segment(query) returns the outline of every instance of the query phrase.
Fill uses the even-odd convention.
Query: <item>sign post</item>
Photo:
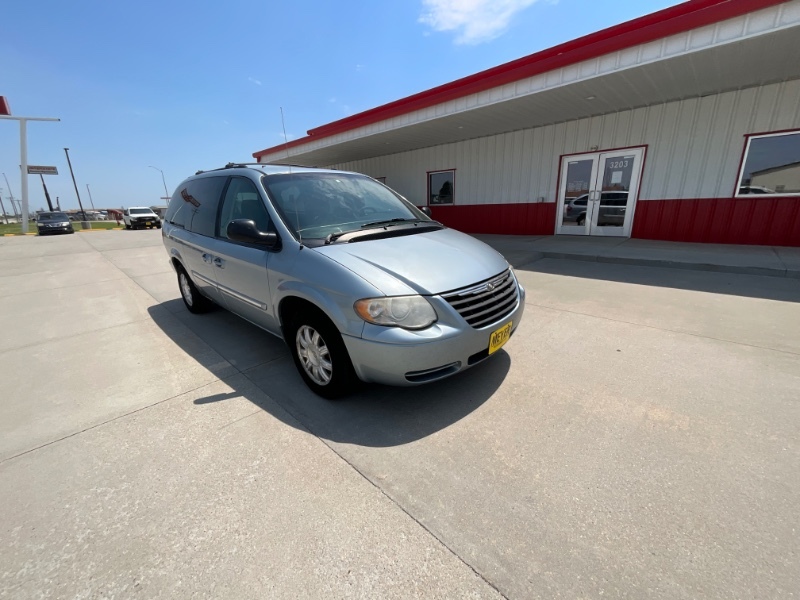
[[[22,233],[27,233],[29,224],[28,180],[27,159],[27,121],[60,121],[60,118],[22,117],[15,117],[10,115],[10,110],[5,97],[0,97],[0,119],[15,120],[19,122],[20,126],[20,168],[22,195]]]
[[[39,174],[48,206],[50,211],[53,212],[54,210],[43,176],[45,174],[58,175],[57,167],[53,166],[28,165],[27,172],[29,175],[34,174]]]

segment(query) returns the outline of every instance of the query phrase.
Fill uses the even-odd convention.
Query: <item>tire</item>
[[[576,222],[577,225],[580,226],[584,225],[585,221],[585,215],[580,215],[582,216],[579,216]]]
[[[294,316],[287,328],[287,340],[297,370],[308,387],[316,394],[327,399],[337,399],[350,393],[356,389],[359,381],[340,333],[329,319],[320,310],[308,309]]]
[[[131,229],[131,225],[127,224],[125,224],[125,229],[129,230]]]
[[[201,314],[209,311],[213,305],[211,301],[200,293],[184,268],[179,266],[177,270],[178,284],[182,299],[187,309],[192,313],[197,314]]]
[[[155,229],[160,229],[162,228],[161,224],[157,224],[155,227],[157,228]]]

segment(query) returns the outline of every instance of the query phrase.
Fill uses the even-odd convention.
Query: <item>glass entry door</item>
[[[561,234],[612,236],[628,237],[630,234],[641,174],[644,148],[631,149],[569,156],[562,158],[558,203],[556,233]]]

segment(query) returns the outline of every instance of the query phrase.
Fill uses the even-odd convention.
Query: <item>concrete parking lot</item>
[[[800,280],[550,259],[519,265],[516,273],[528,290],[526,314],[518,332],[495,358],[455,378],[411,390],[369,386],[350,399],[329,403],[306,391],[282,342],[221,310],[197,317],[184,310],[158,231],[109,231],[48,238],[0,238],[0,586],[2,598],[566,598],[792,598],[800,595]]]

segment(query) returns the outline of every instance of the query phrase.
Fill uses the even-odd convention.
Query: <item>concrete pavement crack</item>
[[[127,412],[123,414],[86,427],[80,430],[50,441],[8,457],[0,459],[0,464],[20,457],[90,431],[102,426],[128,417],[135,414],[162,404],[224,380],[218,378],[192,389],[183,391],[167,398],[162,399],[142,407]]]
[[[282,402],[262,390],[265,394],[309,433],[318,440],[362,478],[372,486],[385,498],[405,514],[415,523],[426,532],[453,556],[504,599],[509,600],[508,596],[501,591],[495,584],[488,579],[459,554],[438,535],[416,517],[397,500],[390,495],[363,471],[344,456],[326,440],[316,433],[313,428]],[[256,388],[261,389],[256,382],[249,378],[247,372],[243,372],[244,377],[248,379]]]

